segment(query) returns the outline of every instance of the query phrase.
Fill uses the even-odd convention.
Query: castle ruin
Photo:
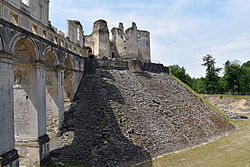
[[[150,57],[150,33],[147,31],[138,30],[136,24],[133,22],[131,27],[124,31],[123,23],[119,23],[119,28],[114,27],[111,31],[112,35],[112,39],[110,42],[109,35],[109,31],[107,26],[107,22],[104,20],[99,20],[94,23],[92,33],[93,34],[85,36],[85,46],[88,50],[89,53],[98,56],[126,59],[136,59],[140,60],[144,62],[150,62],[151,58]]]
[[[150,160],[164,154],[202,144],[233,130],[235,127],[194,94],[169,75],[169,69],[161,64],[151,63],[150,46],[150,32],[138,30],[136,24],[132,22],[132,27],[125,30],[121,22],[117,28],[112,28],[111,35],[108,29],[107,22],[103,20],[95,21],[91,35],[84,35],[84,28],[78,20],[67,20],[67,28],[65,33],[53,26],[49,20],[49,0],[0,0],[0,163],[0,167],[39,166],[46,166],[52,157],[58,160],[57,162],[74,163],[90,166],[126,166]]]
[[[48,161],[49,157],[49,136],[47,135],[48,127],[50,131],[58,131],[62,124],[64,112],[68,109],[72,101],[86,67],[86,60],[90,55],[94,55],[98,58],[105,57],[109,58],[130,59],[138,59],[145,62],[150,62],[150,41],[149,32],[138,30],[134,22],[133,26],[125,31],[121,23],[118,28],[112,28],[112,40],[109,39],[109,32],[106,21],[102,20],[95,21],[92,34],[88,36],[84,35],[83,27],[79,21],[73,20],[68,20],[66,34],[52,25],[49,19],[49,0],[1,0],[0,3],[0,109],[0,165],[5,167],[9,166],[18,167],[19,163],[23,166],[44,166]]]

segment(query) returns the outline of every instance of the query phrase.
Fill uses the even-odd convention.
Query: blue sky
[[[108,22],[109,30],[113,27],[117,27],[119,22],[123,22],[126,29],[130,27],[132,22],[136,22],[138,28],[150,31],[151,35],[151,56],[153,62],[160,62],[167,66],[177,64],[186,68],[188,73],[193,77],[198,77],[205,76],[205,67],[201,67],[202,61],[202,57],[207,54],[212,54],[216,60],[217,66],[222,67],[224,62],[228,60],[238,60],[242,63],[250,60],[250,0],[156,0],[67,0],[51,0],[50,5],[50,18],[52,25],[66,32],[66,19],[73,19],[81,21],[84,28],[85,34],[91,34],[93,22],[99,19],[104,19]]]

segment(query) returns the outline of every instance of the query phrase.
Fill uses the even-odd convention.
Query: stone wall
[[[94,23],[93,30],[93,35],[94,51],[93,53],[97,56],[106,57],[110,57],[110,47],[109,32],[107,24],[108,23],[104,20],[98,20]]]
[[[151,63],[147,63],[143,62],[142,65],[142,70],[145,71],[151,72],[158,73],[164,72],[169,74],[169,67],[166,67],[162,64]]]
[[[150,62],[151,61],[150,52],[150,33],[148,31],[144,31],[138,30],[137,35],[138,33],[137,39],[138,37],[138,43],[139,53],[138,53],[140,58],[146,62]]]
[[[0,76],[1,80],[0,85],[1,94],[0,99],[0,112],[1,116],[0,117],[0,137],[0,156],[5,153],[6,153],[11,150],[14,149],[14,114],[13,109],[14,111],[13,104],[13,86],[12,84],[14,79],[12,74],[13,72],[12,63],[13,63],[11,59],[10,60],[10,55],[0,52]]]

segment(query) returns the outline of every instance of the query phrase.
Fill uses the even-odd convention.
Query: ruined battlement
[[[119,27],[114,27],[111,29],[112,37],[111,41],[109,38],[109,32],[106,20],[99,20],[94,23],[93,28],[92,34],[84,36],[85,38],[85,47],[92,51],[91,53],[99,57],[108,57],[126,59],[137,59],[144,62],[151,62],[150,47],[150,32],[143,30],[138,30],[135,22],[132,23],[132,27],[127,28],[124,32],[123,23],[119,23]]]
[[[102,19],[95,21],[93,25],[93,32],[97,31],[105,33],[109,33],[107,23],[105,20],[100,20]]]

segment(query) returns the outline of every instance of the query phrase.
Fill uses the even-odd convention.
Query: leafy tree
[[[201,77],[203,78],[196,78],[198,79],[194,78],[192,80],[192,84],[191,88],[197,92],[198,93],[206,93],[205,80],[205,78]]]
[[[225,70],[223,78],[225,82],[225,86],[226,90],[232,94],[248,94],[249,92],[250,86],[249,81],[250,83],[250,63],[249,61],[245,63],[241,66],[239,62],[240,61],[232,61],[234,62],[227,61],[225,64]]]
[[[212,55],[207,54],[207,55],[203,57],[203,62],[205,63],[201,64],[206,67],[206,71],[205,84],[207,93],[211,94],[212,93],[217,93],[219,89],[218,82],[219,84],[220,77],[218,75],[221,70],[221,68],[216,68],[215,65],[216,64],[215,60],[212,56]]]
[[[249,68],[250,68],[250,61],[248,61],[242,65],[242,67]]]
[[[249,61],[245,63],[241,66],[241,72],[240,83],[241,93],[246,94],[250,94],[250,61]]]
[[[172,65],[174,66],[170,66],[170,73],[179,79],[186,84],[190,86],[192,82],[192,78],[188,75],[190,74],[187,74],[185,68],[183,67],[178,66],[180,65]]]

